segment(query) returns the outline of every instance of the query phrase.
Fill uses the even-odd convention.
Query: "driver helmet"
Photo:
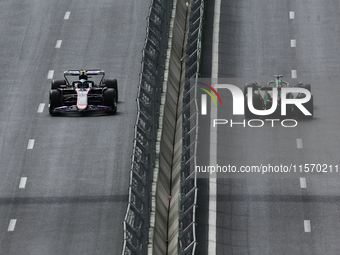
[[[87,77],[86,73],[85,69],[84,71],[80,71],[81,75],[80,73],[79,80],[83,82],[82,80],[85,80],[86,81],[88,77]]]
[[[278,86],[278,87],[282,87],[282,79],[283,75],[275,75],[276,81],[274,82],[277,82]]]

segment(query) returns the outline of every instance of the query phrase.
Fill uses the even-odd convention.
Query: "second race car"
[[[258,85],[256,82],[244,85],[245,105],[245,117],[249,119],[250,118],[256,117],[250,110],[248,104],[248,88],[251,87],[252,89],[252,99],[253,107],[257,110],[267,110],[271,108],[273,104],[273,88],[277,88],[278,92],[277,99],[277,107],[273,114],[277,116],[281,116],[281,88],[286,87],[297,87],[306,89],[311,93],[311,88],[310,84],[304,84],[300,82],[295,86],[290,85],[288,82],[282,80],[283,75],[274,75],[275,79],[276,80],[270,81],[265,85],[263,86]],[[305,116],[296,105],[290,104],[287,105],[286,113],[291,116],[306,117],[313,118],[313,97],[312,94],[309,101],[302,104],[312,115]],[[302,93],[287,93],[286,96],[287,99],[295,99],[304,98],[307,96]]]

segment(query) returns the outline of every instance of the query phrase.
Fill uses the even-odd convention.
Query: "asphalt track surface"
[[[208,115],[200,118],[198,165],[209,165],[210,147],[217,146],[217,164],[222,165],[251,165],[269,164],[273,165],[308,164],[339,164],[340,146],[339,128],[340,88],[338,80],[340,64],[338,53],[340,49],[340,15],[339,2],[334,0],[320,2],[315,0],[303,1],[238,1],[222,1],[219,40],[219,78],[241,78],[238,86],[243,87],[242,82],[256,81],[260,83],[273,79],[273,74],[283,74],[285,79],[294,83],[302,80],[311,84],[314,98],[314,118],[310,120],[298,120],[298,126],[294,128],[285,128],[280,125],[273,127],[266,125],[260,128],[224,125],[217,128],[217,145],[212,144],[209,138],[211,120]],[[217,182],[216,235],[216,254],[248,254],[252,255],[287,254],[297,255],[306,254],[340,254],[339,234],[340,224],[338,217],[340,210],[340,176],[324,174],[295,174],[288,177],[263,175],[259,179],[249,175],[242,178],[225,178],[221,175]],[[208,216],[209,182],[205,179],[200,179],[198,201],[198,239],[197,254],[208,254]],[[211,37],[214,3],[210,1],[207,5],[205,36],[203,51],[203,77],[210,77],[211,59]],[[221,91],[220,95],[223,101],[223,107],[218,107],[218,118],[239,121],[244,118],[232,116],[230,93]],[[297,78],[292,78],[292,70],[296,70]],[[296,40],[296,47],[291,47],[291,40]],[[289,18],[293,10],[295,19]]]
[[[0,6],[0,88],[0,185],[0,254],[6,255],[37,254],[122,254],[123,222],[127,206],[129,173],[133,138],[133,128],[136,117],[136,97],[149,3],[141,0],[56,1],[52,0],[20,1],[1,1]],[[100,68],[106,71],[107,77],[118,79],[119,93],[118,111],[116,115],[95,114],[67,114],[52,118],[48,113],[48,98],[50,86],[49,71],[54,70],[53,78],[60,79],[64,70],[71,69],[89,69]],[[39,104],[45,104],[42,113],[38,112]],[[56,48],[57,40],[62,40],[60,48]]]

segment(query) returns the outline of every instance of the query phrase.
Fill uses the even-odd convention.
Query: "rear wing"
[[[70,85],[68,80],[66,76],[79,76],[83,74],[88,75],[102,75],[102,77],[100,81],[100,85],[101,84],[103,80],[105,75],[105,71],[100,69],[92,69],[88,70],[72,70],[64,71],[64,77],[67,83]]]

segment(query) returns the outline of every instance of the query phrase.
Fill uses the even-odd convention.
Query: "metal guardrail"
[[[183,149],[182,158],[181,181],[181,192],[179,230],[179,240],[178,255],[194,254],[197,242],[196,239],[195,216],[197,200],[197,181],[195,169],[197,149],[198,121],[197,90],[196,84],[199,74],[202,26],[203,16],[203,10],[204,4],[203,0],[191,0],[191,10],[189,20],[189,33],[186,48],[186,64],[185,83],[183,95]]]
[[[123,255],[143,255],[147,254],[148,242],[148,234],[150,222],[151,194],[153,172],[155,161],[155,154],[157,134],[157,130],[159,123],[159,110],[160,106],[167,46],[170,16],[172,7],[172,1],[162,0],[152,0],[147,20],[147,27],[146,38],[142,54],[142,64],[138,91],[137,100],[137,118],[134,130],[134,141],[130,173],[129,194],[129,198],[127,210],[124,222],[124,232]]]

